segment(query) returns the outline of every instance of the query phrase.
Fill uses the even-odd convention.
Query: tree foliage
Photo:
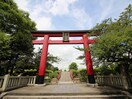
[[[47,69],[54,70],[52,71],[59,70],[58,67],[54,67],[53,64],[54,63],[58,63],[60,61],[60,57],[59,59],[58,57],[53,55],[49,53],[48,52],[47,61]]]
[[[35,27],[36,25],[30,18],[28,13],[19,9],[18,8],[16,4],[13,0],[0,0],[0,32],[3,32],[5,36],[1,36],[5,39],[0,39],[3,40],[9,38],[6,43],[8,43],[7,46],[1,44],[0,46],[3,46],[0,49],[1,50],[4,48],[8,50],[5,50],[1,51],[3,55],[6,59],[5,61],[9,64],[6,64],[6,73],[8,73],[10,68],[10,74],[14,74],[13,73],[14,68],[17,68],[18,62],[19,64],[18,68],[19,67],[21,62],[22,65],[22,60],[20,63],[20,60],[26,59],[26,61],[30,55],[31,58],[33,54],[32,37],[30,31],[36,29]],[[3,61],[1,58],[0,61],[4,62]],[[29,59],[28,61],[30,61]]]
[[[87,82],[87,70],[85,69],[81,69],[80,71],[79,69],[80,81],[85,82]]]
[[[10,36],[9,36],[4,33],[0,32],[0,75],[4,75],[5,71],[4,67],[5,69],[8,62],[7,60],[9,59],[11,51],[9,44],[10,38]]]
[[[9,57],[10,57],[11,50],[10,49],[9,43],[10,39],[10,36],[9,36],[4,33],[0,32],[0,61],[8,60],[6,59]]]
[[[117,66],[120,66],[123,75],[127,74],[129,68],[132,61],[132,5],[130,5],[124,10],[126,11],[122,12],[119,18],[120,19],[115,19],[113,22],[111,18],[105,20],[100,24],[94,27],[94,29],[100,31],[101,35],[96,39],[97,43],[96,42],[92,48],[92,52],[93,56],[94,56],[100,60],[104,62],[109,62],[114,63],[119,65]],[[126,72],[123,72],[124,71]]]
[[[77,70],[78,70],[78,66],[77,63],[73,62],[69,65],[69,71],[70,69]]]
[[[18,8],[16,4],[13,0],[9,0],[5,1],[6,0],[1,0],[0,3],[1,7],[0,5],[0,30],[6,33],[12,34],[14,33],[21,32],[25,33],[23,32],[29,32],[27,31],[34,30],[35,28],[35,23],[29,18],[29,14],[26,12],[19,9]]]
[[[48,53],[47,57],[47,61],[46,65],[47,67],[46,68],[47,70],[51,70],[55,71],[56,70],[60,70],[58,68],[53,66],[53,63],[58,63],[60,60],[61,59],[56,56],[51,55],[53,54]],[[40,64],[41,52],[43,50],[39,49],[39,51],[34,53],[34,56],[33,61],[34,65],[36,68],[37,70],[39,65]]]

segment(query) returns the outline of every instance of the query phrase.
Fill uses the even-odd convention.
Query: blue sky
[[[132,4],[132,0],[14,0],[17,4],[19,8],[28,12],[29,12],[30,16],[31,19],[36,22],[38,31],[39,30],[77,30],[90,29],[98,23],[99,23],[105,19],[112,17],[113,19],[118,17],[123,10],[129,5],[127,4]],[[58,56],[58,57],[62,58],[62,62],[61,60],[60,64],[55,64],[53,65],[60,67],[58,68],[64,69],[68,68],[67,65],[68,65],[73,61],[77,62],[79,66],[79,68],[85,68],[85,66],[80,65],[81,61],[80,60],[76,60],[76,57],[83,54],[72,47],[76,45],[65,45],[67,46],[61,45],[62,46],[57,45],[57,46],[54,45],[49,47],[49,52],[53,54]],[[35,46],[36,50],[38,46]],[[63,64],[63,68],[62,66]]]

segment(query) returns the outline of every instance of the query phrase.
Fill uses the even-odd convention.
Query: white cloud
[[[50,2],[50,0],[49,1],[49,4],[52,6],[49,7],[49,11],[54,15],[64,15],[69,14],[70,10],[70,5],[71,5],[77,0],[55,0],[52,2]]]
[[[88,29],[92,27],[92,18],[86,13],[84,9],[82,9],[74,8],[71,13],[71,14],[74,19],[76,25],[81,29],[86,29],[87,28]]]
[[[76,60],[77,57],[83,53],[79,51],[74,48],[73,49],[73,45],[52,45],[50,46],[49,47],[49,52],[54,55],[57,56],[62,59],[60,63],[58,64],[54,64],[54,66],[60,67],[58,68],[65,70],[63,69],[68,69],[68,65],[69,66],[71,62],[76,62],[79,66],[79,68],[85,67],[84,68],[86,67],[80,65],[81,62],[82,64],[82,60]]]
[[[32,7],[32,8],[33,9],[29,8],[29,3],[32,1],[30,0],[15,0],[15,1],[21,10],[22,9],[28,11],[30,14],[30,18],[35,21],[37,25],[36,24],[37,29],[43,30],[46,29],[51,29],[53,27],[52,24],[52,18],[49,16],[44,16],[46,15],[41,16],[41,13],[43,13],[43,8],[45,7],[41,5],[43,4],[37,4]]]
[[[53,22],[54,18],[53,16],[62,16],[64,15],[71,16],[73,20],[72,21],[78,28],[79,29],[84,29],[88,28],[87,29],[92,27],[92,18],[87,14],[83,8],[81,9],[78,8],[74,5],[76,1],[79,1],[77,0],[42,0],[41,3],[37,4],[37,3],[33,6],[29,8],[29,3],[32,1],[30,0],[16,0],[14,1],[18,4],[19,8],[29,11],[30,15],[30,18],[34,20],[37,24],[37,28],[40,29],[52,29],[56,26],[53,26],[52,20]]]
[[[14,0],[17,4],[19,8],[24,10],[27,11],[28,11],[28,5],[29,1],[28,3],[29,0]]]
[[[61,16],[64,15],[71,16],[73,19],[73,24],[74,22],[76,26],[80,29],[84,29],[88,28],[87,29],[92,27],[92,18],[87,14],[83,8],[81,8],[81,9],[74,5],[77,0],[48,0],[46,4],[48,7],[47,7],[49,12],[54,15],[57,16],[57,15]]]
[[[42,6],[40,4],[36,4],[38,5],[35,5],[33,9],[30,9],[30,13],[31,17],[36,17],[40,15],[43,10]]]
[[[105,19],[107,18],[105,17],[110,18],[111,16],[108,17],[108,15],[112,12],[113,8],[112,9],[114,1],[113,0],[109,0],[109,4],[108,1],[104,0],[101,1],[99,1],[99,6],[100,4],[101,10],[102,10],[101,15],[99,19],[99,22],[104,20]]]
[[[40,30],[50,30],[52,27],[52,19],[49,17],[40,17],[39,19],[39,17],[35,19],[37,22],[37,29]]]

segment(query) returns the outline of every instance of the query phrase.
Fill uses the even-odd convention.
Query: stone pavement
[[[79,95],[85,94],[90,95],[94,94],[92,95],[107,94],[121,94],[120,90],[115,89],[108,87],[89,87],[85,84],[62,84],[58,85],[49,85],[42,87],[38,86],[40,87],[36,86],[35,87],[33,86],[20,88],[15,90],[9,91],[8,94],[12,94],[13,96],[13,94],[17,95],[15,94],[22,95],[33,95],[31,94],[36,95],[56,95],[60,94],[61,95],[76,94],[81,94]]]

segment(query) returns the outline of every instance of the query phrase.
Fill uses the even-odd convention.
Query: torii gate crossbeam
[[[48,44],[84,44],[84,41],[82,40],[71,40],[68,42],[63,42],[63,40],[50,40],[49,39]],[[44,40],[33,40],[32,43],[35,44],[43,44]],[[95,42],[95,40],[94,40],[88,40],[88,42],[86,43],[91,44]]]

